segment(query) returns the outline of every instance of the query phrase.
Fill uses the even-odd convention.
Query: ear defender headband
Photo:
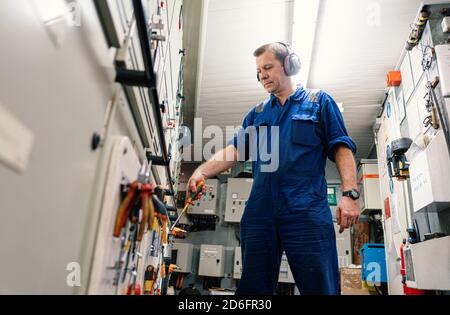
[[[298,74],[301,68],[301,64],[299,56],[296,53],[292,52],[289,45],[283,42],[275,42],[279,44],[280,44],[286,48],[287,54],[284,60],[283,66],[285,74],[288,76],[292,76]],[[259,75],[257,72],[257,77],[258,83],[260,80]]]

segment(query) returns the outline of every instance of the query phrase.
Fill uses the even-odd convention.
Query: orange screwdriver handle
[[[122,228],[125,226],[126,221],[129,214],[131,204],[134,198],[134,196],[138,186],[138,182],[133,182],[130,186],[130,188],[125,198],[122,202],[118,210],[118,212],[116,216],[115,225],[113,233],[114,238],[115,237],[119,237],[121,233]]]
[[[139,228],[137,237],[137,241],[142,241],[143,236],[146,230],[146,225],[148,224],[149,210],[149,200],[151,189],[151,185],[149,184],[143,184],[141,190],[141,205],[143,213],[142,219],[139,225]]]
[[[161,268],[161,275],[162,279],[165,279],[166,277],[165,263],[163,262],[161,266],[162,270]]]
[[[169,272],[170,274],[174,272],[174,270],[178,268],[179,267],[175,264],[170,264],[169,267]]]
[[[167,216],[165,222],[164,220],[163,230],[162,243],[165,245],[167,245],[167,241],[168,227],[168,223]]]

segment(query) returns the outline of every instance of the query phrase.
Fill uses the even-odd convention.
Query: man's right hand
[[[197,186],[200,181],[206,181],[206,179],[204,175],[200,172],[199,171],[195,171],[190,178],[187,184],[186,191],[189,193],[196,193],[197,189]],[[201,193],[198,195],[201,196]]]

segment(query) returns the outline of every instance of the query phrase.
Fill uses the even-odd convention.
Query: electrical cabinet
[[[173,243],[172,248],[172,254],[171,258],[173,263],[177,265],[179,269],[178,268],[177,272],[187,273],[191,273],[192,271],[193,246],[192,244],[186,243]]]
[[[205,183],[205,191],[202,196],[201,199],[194,201],[194,205],[191,206],[188,211],[189,214],[206,215],[218,215],[218,210],[219,190],[219,186],[220,182],[216,179],[208,179]]]
[[[242,270],[242,260],[241,247],[235,247],[234,256],[233,279],[239,279],[241,278]]]
[[[127,281],[118,281],[123,277],[128,280],[130,276],[125,269],[124,255],[122,251],[123,243],[122,239],[113,237],[112,232],[114,228],[116,214],[120,205],[120,198],[121,192],[120,185],[123,181],[132,182],[137,179],[137,177],[140,165],[138,157],[129,138],[116,136],[107,140],[104,148],[109,153],[106,160],[101,162],[107,167],[107,175],[98,190],[105,196],[101,205],[101,213],[95,247],[88,291],[87,294],[115,294],[118,292],[123,292]],[[139,277],[143,274],[141,269],[137,271]],[[141,253],[146,255],[146,249]],[[141,260],[137,256],[136,260]]]
[[[234,222],[238,223],[241,219],[246,205],[250,194],[253,182],[253,179],[249,178],[230,178],[228,181],[226,200],[225,217],[225,222]]]
[[[388,286],[389,294],[402,294],[403,290],[398,264],[398,249],[406,236],[406,226],[408,204],[405,197],[408,192],[407,188],[404,183],[397,181],[389,176],[387,165],[387,149],[393,141],[403,136],[400,129],[399,123],[402,119],[396,104],[404,102],[401,100],[404,92],[396,93],[395,88],[390,88],[388,101],[390,105],[386,104],[380,118],[377,121],[374,127],[376,131],[375,136],[377,148],[379,183],[380,200],[381,199],[382,218],[387,266]]]
[[[450,236],[424,241],[420,243],[408,245],[404,250],[404,254],[406,273],[406,284],[408,287],[426,290],[450,290]]]
[[[448,124],[448,113],[450,102],[446,97],[450,92],[449,60],[450,45],[441,45],[449,35],[442,32],[442,21],[444,17],[440,12],[449,5],[436,3],[425,6],[429,16],[418,45],[409,50],[404,50],[395,70],[401,70],[402,81],[399,87],[392,87],[387,90],[388,94],[380,118],[374,127],[379,164],[380,186],[388,288],[391,295],[404,294],[399,262],[400,249],[403,239],[408,239],[407,229],[415,229],[419,240],[424,240],[426,229],[421,228],[426,226],[430,232],[449,234],[448,216],[440,214],[450,208],[448,189],[450,185],[450,159],[447,148],[447,144],[443,136],[443,127]],[[397,151],[396,158],[406,158],[407,163],[401,163],[405,176],[398,178],[390,177],[387,171],[387,148],[395,139],[408,138],[413,141],[409,150],[403,153]],[[449,278],[444,271],[439,279],[426,276],[435,268],[414,261],[413,250],[409,249],[404,251],[406,264],[414,267],[416,281],[407,286],[422,289],[434,288],[431,282],[439,283],[439,280],[446,278],[447,284]],[[423,246],[419,251],[428,252],[428,260],[435,260],[435,255],[425,247],[431,246],[428,240],[419,244],[410,245],[414,249]],[[427,286],[419,285],[418,274],[430,281]],[[418,22],[424,8],[422,3],[414,22]]]
[[[18,174],[0,165],[0,177],[6,185],[2,191],[2,209],[8,209],[0,225],[0,229],[8,235],[18,228],[7,222],[22,222],[23,235],[15,238],[15,247],[5,238],[0,238],[0,251],[10,258],[2,263],[0,292],[4,294],[124,294],[130,283],[139,283],[144,287],[145,270],[148,265],[158,267],[171,245],[152,247],[152,231],[146,232],[140,242],[136,241],[131,226],[125,226],[120,237],[112,236],[116,219],[126,186],[136,180],[142,161],[146,155],[161,157],[163,152],[176,160],[178,134],[165,138],[165,148],[161,139],[169,133],[159,127],[159,110],[152,110],[168,97],[165,120],[180,126],[181,115],[176,115],[177,84],[182,85],[182,56],[179,52],[182,46],[181,0],[170,1],[170,9],[164,11],[167,1],[141,1],[119,0],[91,1],[54,1],[49,5],[43,1],[7,1],[0,1],[2,16],[1,21],[11,26],[9,30],[0,27],[0,36],[4,41],[2,55],[18,57],[19,63],[2,58],[1,82],[11,82],[11,86],[2,86],[0,94],[11,96],[2,100],[0,111],[0,125],[8,129],[7,137],[1,137],[0,145],[2,153],[6,144],[7,154],[0,155],[0,162],[22,173]],[[158,83],[150,90],[143,85],[119,84],[119,78],[126,70],[143,71],[145,67],[138,30],[144,25],[153,30],[151,17],[160,14],[164,28],[151,35],[151,60],[146,60],[145,64],[155,66],[154,59],[163,60],[155,68],[146,70],[155,72]],[[173,184],[163,167],[154,167],[151,172],[151,184],[169,188]],[[42,70],[38,79],[30,77],[31,84],[17,84],[24,79],[21,75],[36,67]],[[21,220],[22,211],[16,209],[33,209],[33,219]],[[22,40],[25,36],[35,51],[24,51]],[[161,268],[155,268],[158,272],[155,288],[161,287]],[[133,16],[142,6],[144,21]],[[75,274],[73,285],[65,281],[71,274]],[[165,41],[157,41],[153,35],[165,35]],[[172,179],[176,179],[177,169],[172,167]],[[68,28],[72,22],[82,23]],[[33,111],[28,100],[33,100]],[[31,260],[34,267],[28,268]],[[48,86],[57,87],[49,91]]]
[[[200,254],[198,274],[201,276],[216,277],[224,277],[225,248],[221,245],[210,245],[202,244],[200,250]]]
[[[358,169],[358,184],[361,195],[359,200],[360,200],[361,213],[366,214],[374,210],[381,210],[382,208],[381,198],[380,191],[380,185],[377,160],[361,160]]]

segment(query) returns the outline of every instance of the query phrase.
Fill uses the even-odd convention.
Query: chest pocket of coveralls
[[[319,123],[316,118],[303,115],[297,115],[299,114],[291,116],[291,140],[293,143],[305,146],[315,146],[320,144],[320,138],[318,134]]]

